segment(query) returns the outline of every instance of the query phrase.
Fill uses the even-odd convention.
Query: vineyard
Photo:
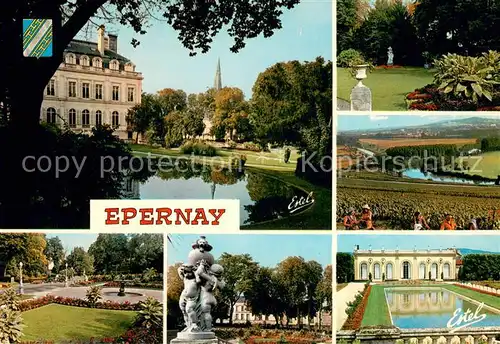
[[[411,229],[413,216],[416,211],[421,212],[424,216],[432,229],[439,229],[441,223],[444,219],[446,213],[452,214],[457,224],[458,229],[467,229],[469,221],[473,218],[483,218],[482,229],[500,229],[500,206],[500,187],[455,186],[451,185],[426,185],[422,183],[397,183],[350,179],[337,179],[337,223],[341,223],[343,218],[351,207],[360,212],[363,205],[368,204],[372,209],[375,228],[377,228],[377,221],[383,222],[391,229]],[[491,216],[496,213],[495,217]]]

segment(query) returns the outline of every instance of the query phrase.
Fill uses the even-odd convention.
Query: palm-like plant
[[[102,299],[102,291],[100,287],[96,286],[91,286],[91,287],[87,289],[86,295],[86,299],[90,307],[95,307],[98,301]]]
[[[4,305],[5,306],[0,306],[0,344],[4,344],[17,343],[21,338],[24,325],[22,325],[22,321],[21,312],[13,310],[8,308]]]
[[[139,307],[138,314],[135,321],[136,326],[148,329],[154,330],[158,330],[163,328],[163,305],[159,301],[149,296],[146,300],[139,303]]]

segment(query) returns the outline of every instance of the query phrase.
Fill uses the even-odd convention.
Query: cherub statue
[[[197,266],[201,260],[204,260],[210,265],[214,263],[214,259],[213,254],[209,253],[212,249],[212,246],[208,242],[205,236],[202,236],[192,245],[192,249],[188,256],[188,263],[194,266]]]
[[[222,289],[225,284],[221,277],[224,270],[222,266],[218,264],[209,265],[203,260],[196,270],[195,274],[201,281],[200,306],[199,316],[200,326],[203,331],[212,331],[212,317],[211,312],[217,304],[216,298],[213,293],[216,288]]]
[[[181,332],[194,332],[199,331],[197,310],[200,299],[200,287],[197,281],[194,265],[185,264],[178,268],[178,274],[185,284],[179,300],[179,306],[183,315],[184,321],[186,326]]]

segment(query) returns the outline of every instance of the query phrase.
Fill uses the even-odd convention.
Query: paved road
[[[345,311],[347,308],[347,303],[353,301],[357,293],[364,289],[364,283],[358,283],[352,282],[335,294],[335,303],[336,311],[335,309],[336,323],[336,330],[340,330],[342,326],[347,319],[347,315]]]
[[[33,295],[39,293],[48,293],[53,290],[64,288],[64,283],[49,283],[45,284],[25,284],[23,285],[24,289],[24,294],[31,295]]]

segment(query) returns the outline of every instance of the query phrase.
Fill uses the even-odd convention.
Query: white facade
[[[459,255],[456,249],[431,250],[383,250],[361,250],[355,249],[354,254],[354,267],[356,280],[368,280],[371,274],[373,282],[385,280],[389,281],[394,280],[453,280],[457,279],[457,261]]]
[[[75,40],[71,43],[65,53],[65,60],[60,66],[46,88],[42,105],[41,114],[42,121],[62,125],[66,122],[74,131],[90,133],[92,128],[97,124],[108,124],[115,128],[115,134],[122,139],[131,138],[131,131],[127,129],[126,117],[128,110],[135,105],[141,102],[143,74],[135,71],[135,65],[109,48],[110,44],[113,49],[117,48],[116,36],[104,37],[104,28],[99,30],[99,44],[95,43]]]

